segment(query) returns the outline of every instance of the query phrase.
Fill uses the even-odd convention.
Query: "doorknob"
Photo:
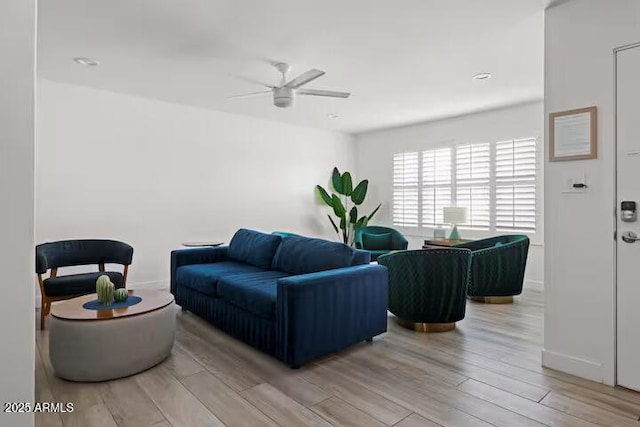
[[[633,243],[639,240],[640,240],[640,238],[632,231],[627,231],[622,234],[622,240],[627,243]]]

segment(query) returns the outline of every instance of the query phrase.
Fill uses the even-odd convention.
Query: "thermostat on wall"
[[[573,177],[567,178],[566,182],[565,187],[562,192],[565,193],[585,193],[588,187],[586,180],[586,174],[582,174]]]

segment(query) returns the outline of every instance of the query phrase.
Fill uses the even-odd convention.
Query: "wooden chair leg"
[[[50,313],[51,307],[51,303],[48,299],[42,298],[41,307],[41,330],[45,330],[45,319]]]
[[[45,318],[46,314],[45,313],[46,308],[45,304],[47,304],[43,301],[41,305],[41,310],[40,329],[43,330],[45,329]]]

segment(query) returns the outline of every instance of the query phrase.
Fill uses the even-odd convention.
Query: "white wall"
[[[237,228],[244,227],[267,231],[282,230],[331,238],[335,236],[326,217],[327,209],[316,204],[314,185],[327,183],[333,167],[353,169],[354,142],[352,137],[344,134],[300,127],[43,80],[39,85],[36,191],[36,241],[41,242],[59,239],[96,237],[118,239],[129,242],[136,248],[130,278],[132,286],[165,286],[169,277],[169,253],[186,241],[218,240],[228,242]]]
[[[542,148],[543,119],[542,102],[538,102],[496,110],[444,120],[362,134],[358,135],[356,140],[357,146],[356,157],[358,174],[371,180],[368,208],[375,202],[383,202],[383,207],[371,223],[391,226],[392,222],[391,212],[393,187],[392,172],[392,162],[393,154],[405,151],[414,151],[452,144],[492,142],[515,138],[537,137]],[[539,215],[540,220],[537,234],[532,239],[527,270],[527,281],[543,282],[543,217]],[[425,238],[433,238],[433,231],[429,228],[422,230],[403,228],[403,233],[408,237],[410,250],[420,248]],[[471,238],[481,238],[489,235],[482,232],[465,230],[460,232]],[[538,195],[538,207],[541,214],[543,198],[541,190]]]
[[[614,215],[615,152],[614,147],[614,83],[613,48],[640,41],[640,3],[635,0],[581,0],[565,3],[547,10],[545,20],[545,116],[552,112],[594,105],[598,107],[598,156],[597,160],[546,163],[546,200],[546,263],[545,338],[542,363],[546,366],[610,384],[615,382],[615,352]],[[562,194],[567,178],[586,174],[588,189],[584,194]]]
[[[34,113],[36,2],[32,0],[3,0],[0,4],[0,100],[0,197],[2,209],[0,209],[0,270],[2,274],[0,306],[0,402],[34,402],[34,349],[35,335],[34,290],[32,286],[34,274],[34,189]],[[7,414],[0,411],[0,426],[33,426],[33,414]]]

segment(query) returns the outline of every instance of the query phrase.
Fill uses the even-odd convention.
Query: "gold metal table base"
[[[414,322],[398,318],[395,319],[400,326],[420,332],[446,332],[455,329],[455,322],[447,323],[434,323]]]
[[[508,304],[513,303],[513,296],[470,296],[469,298],[471,300],[488,304]]]

